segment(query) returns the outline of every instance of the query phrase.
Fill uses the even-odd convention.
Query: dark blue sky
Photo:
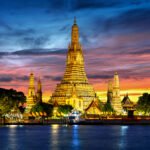
[[[63,74],[65,66],[65,59],[67,48],[70,38],[71,26],[73,22],[74,16],[76,16],[80,31],[80,40],[83,46],[84,53],[85,57],[86,69],[90,81],[94,84],[96,89],[102,89],[106,83],[108,79],[112,77],[114,72],[118,71],[123,82],[123,88],[140,88],[149,87],[148,83],[150,74],[150,0],[4,0],[0,0],[0,65],[1,69],[0,74],[0,82],[2,86],[6,86],[10,85],[13,87],[21,82],[27,84],[28,80],[28,75],[31,70],[37,74],[43,77],[43,82],[48,80],[54,84],[60,80]],[[130,86],[126,84],[126,80],[131,80],[138,83]],[[143,85],[140,81],[142,79],[147,82]],[[55,86],[50,86],[49,89],[53,89]]]
[[[7,0],[3,1],[1,0],[0,3],[0,51],[15,51],[24,49],[45,48],[65,48],[69,41],[70,35],[70,27],[72,24],[73,17],[76,16],[80,27],[80,31],[82,43],[85,47],[92,48],[106,47],[108,41],[112,47],[114,40],[113,42],[113,37],[121,36],[122,35],[127,36],[130,34],[131,36],[136,33],[144,33],[149,31],[150,19],[150,1],[146,0],[108,0],[110,1],[102,0],[37,0]],[[148,45],[149,39],[143,42],[142,40],[142,45]],[[133,45],[138,43],[133,44],[131,40],[128,44]]]

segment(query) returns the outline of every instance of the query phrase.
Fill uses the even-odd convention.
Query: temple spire
[[[66,63],[66,67],[64,75],[61,81],[57,86],[55,91],[52,95],[51,100],[53,102],[57,101],[59,105],[64,105],[69,103],[70,104],[75,103],[75,105],[73,104],[72,106],[76,106],[73,108],[79,108],[80,111],[84,111],[91,102],[91,101],[95,99],[95,92],[92,86],[88,82],[84,66],[84,58],[82,48],[80,43],[79,42],[79,29],[76,20],[76,18],[75,17],[73,23],[71,30],[71,41],[68,46],[68,50]]]
[[[76,17],[74,17],[74,24],[76,24]]]
[[[113,82],[113,95],[112,99],[111,104],[113,108],[118,114],[122,112],[121,100],[120,93],[119,78],[119,76],[117,72],[115,72]]]
[[[115,72],[114,77],[114,86],[115,88],[119,88],[119,77],[117,72]]]
[[[29,79],[29,83],[28,96],[30,97],[35,96],[35,92],[34,81],[34,74],[31,72]]]
[[[39,76],[38,83],[37,91],[41,91],[42,88],[41,83],[40,77]]]
[[[78,26],[76,22],[76,16],[74,19],[74,24],[72,26],[71,41],[71,45],[74,46],[74,45],[78,46],[79,44],[79,31]]]
[[[36,98],[35,92],[34,79],[34,75],[31,71],[29,78],[29,84],[28,91],[27,104],[26,112],[29,113],[32,107],[35,103],[35,96]]]
[[[41,81],[39,76],[37,87],[37,102],[42,102],[42,86]]]

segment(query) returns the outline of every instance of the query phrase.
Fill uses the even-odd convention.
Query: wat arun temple
[[[66,68],[63,79],[62,80],[60,84],[58,84],[55,91],[52,95],[52,101],[57,101],[59,105],[60,104],[66,104],[68,100],[68,103],[75,103],[73,102],[69,102],[69,99],[73,98],[73,96],[76,97],[76,102],[78,98],[79,100],[79,101],[77,105],[75,104],[78,109],[79,107],[79,110],[87,108],[88,106],[95,97],[95,92],[91,84],[89,84],[85,71],[84,64],[84,59],[82,47],[79,41],[79,29],[75,19],[72,28],[71,37],[71,41],[68,47],[68,50],[66,64]]]
[[[66,63],[66,67],[64,75],[60,83],[58,84],[57,85],[55,90],[52,94],[50,101],[51,103],[61,105],[71,105],[74,109],[78,110],[83,113],[88,110],[89,111],[91,110],[90,114],[91,113],[99,113],[100,115],[100,111],[98,107],[98,102],[99,100],[93,87],[89,82],[85,71],[84,63],[84,59],[82,47],[79,40],[79,29],[75,19],[74,18],[74,23],[72,26],[71,37],[71,41],[68,46],[68,49]],[[117,72],[116,72],[112,81],[108,83],[107,99],[107,103],[109,101],[116,112],[121,113],[122,109],[121,104],[120,92],[119,79]],[[38,82],[37,93],[35,92],[34,81],[34,76],[32,72],[30,75],[30,79],[28,91],[27,107],[29,111],[35,103],[40,101],[41,103],[42,101],[42,96],[41,81],[39,80]]]

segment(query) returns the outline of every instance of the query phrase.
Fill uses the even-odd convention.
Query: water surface
[[[146,150],[150,149],[150,126],[114,126],[116,125],[110,126],[88,126],[90,125],[84,126],[76,126],[78,125],[70,126],[62,126],[58,125],[44,126],[35,126],[37,125],[29,126],[17,126],[12,125],[8,126],[0,126],[0,150],[98,150],[134,150],[132,149],[139,150]]]

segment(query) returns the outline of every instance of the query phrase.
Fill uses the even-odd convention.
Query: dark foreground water
[[[16,126],[12,125],[10,126],[0,126],[0,150],[134,150],[132,149],[139,150],[150,150],[150,126],[94,126],[62,126],[58,125],[44,126]]]

